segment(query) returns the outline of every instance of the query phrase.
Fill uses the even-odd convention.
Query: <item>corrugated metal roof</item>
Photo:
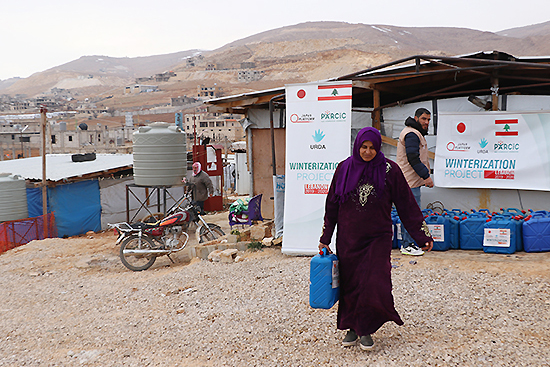
[[[353,108],[370,108],[378,110],[406,103],[473,95],[490,95],[494,93],[495,82],[498,83],[498,95],[516,93],[536,95],[550,95],[550,56],[538,57],[517,57],[500,51],[486,51],[452,57],[442,56],[419,55],[411,56],[350,74],[327,80],[353,80]],[[267,104],[272,96],[285,91],[283,87],[256,92],[252,92],[205,101],[213,111],[227,111],[245,113],[247,109]],[[374,106],[374,90],[378,90],[379,106]]]
[[[109,170],[126,167],[131,167],[133,164],[133,154],[96,154],[96,159],[92,161],[80,162],[72,162],[71,158],[72,154],[48,154],[46,157],[46,172],[47,180],[52,181],[57,181]],[[20,159],[0,161],[0,172],[15,174],[19,175],[26,179],[37,180],[42,180],[42,157],[32,157]]]
[[[285,92],[285,87],[278,87],[276,88],[269,89],[258,91],[250,92],[234,95],[224,97],[220,97],[211,99],[203,102],[206,104],[210,104],[210,103],[214,104],[224,102],[232,102],[232,101],[245,99],[251,97],[256,97],[264,95],[280,94]]]

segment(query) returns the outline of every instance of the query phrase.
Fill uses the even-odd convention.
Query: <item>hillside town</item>
[[[243,131],[238,121],[243,117],[233,114],[208,113],[202,104],[205,99],[220,96],[219,90],[198,85],[196,97],[187,96],[171,98],[170,102],[163,105],[156,105],[148,109],[136,110],[132,108],[121,110],[116,110],[103,104],[104,98],[86,98],[80,102],[68,96],[71,91],[54,91],[54,96],[25,99],[20,96],[12,98],[6,95],[0,96],[0,152],[1,160],[36,156],[40,155],[41,144],[40,133],[40,110],[43,106],[48,111],[47,138],[46,148],[48,154],[93,152],[102,153],[132,153],[132,134],[139,127],[155,121],[164,120],[175,121],[176,115],[182,111],[193,111],[185,114],[185,124],[180,127],[187,134],[188,146],[207,138],[213,143],[229,144],[244,139]],[[148,93],[154,90],[150,89],[139,93]]]

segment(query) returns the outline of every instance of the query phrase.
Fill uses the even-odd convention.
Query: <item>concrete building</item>
[[[184,118],[184,129],[187,134],[187,141],[188,147],[192,146],[196,136],[197,144],[201,143],[202,139],[209,138],[211,143],[217,143],[232,142],[242,140],[244,136],[244,131],[239,121],[243,116],[236,114],[204,113],[198,113],[196,114],[186,114]]]
[[[256,67],[256,63],[254,62],[242,62],[241,65],[241,69],[252,69]]]
[[[250,82],[260,80],[264,75],[264,71],[252,70],[242,70],[238,72],[238,81],[241,82]]]
[[[48,119],[46,135],[46,153],[83,153],[87,152],[108,153],[132,153],[132,133],[137,130],[133,125],[116,127],[109,127],[99,124],[82,124],[78,126],[73,122],[67,122],[66,118],[75,115],[74,110],[72,113],[64,112],[48,113]],[[7,160],[41,155],[42,143],[39,114],[27,114],[23,115],[6,115],[0,116],[0,160]]]
[[[208,87],[204,85],[198,85],[197,88],[197,95],[198,97],[217,98],[223,96],[223,89],[215,84],[214,86],[210,87]]]
[[[125,89],[124,93],[127,94],[134,94],[146,92],[153,92],[158,90],[158,86],[156,85],[152,85],[136,84],[132,86],[126,86]]]
[[[193,97],[183,96],[177,96],[179,97],[171,98],[171,106],[183,106],[189,104],[194,103],[198,101],[197,99]]]

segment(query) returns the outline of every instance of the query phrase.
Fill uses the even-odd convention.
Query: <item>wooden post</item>
[[[41,118],[42,152],[42,205],[43,213],[44,221],[43,219],[44,227],[44,238],[48,238],[48,233],[49,231],[48,226],[49,222],[47,216],[47,188],[46,165],[46,128],[47,118],[46,114],[47,110],[44,106],[40,108]]]
[[[498,101],[499,79],[496,77],[492,77],[491,80],[492,88],[491,86],[492,96],[492,109],[493,111],[497,111],[499,110]]]
[[[380,107],[380,93],[377,89],[373,89],[373,102],[374,110],[373,123],[373,127],[379,130],[381,129],[381,112],[378,108]]]
[[[499,81],[498,76],[497,78],[494,74],[491,78],[491,91],[492,111],[498,111],[499,109],[498,101]],[[479,208],[489,208],[491,199],[491,189],[487,188],[478,188],[479,198]]]

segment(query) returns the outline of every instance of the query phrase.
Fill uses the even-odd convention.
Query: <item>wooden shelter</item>
[[[353,84],[352,111],[371,114],[369,124],[383,131],[384,117],[384,110],[397,106],[418,102],[428,104],[432,113],[433,133],[437,135],[438,109],[438,101],[458,97],[464,97],[483,110],[506,111],[509,95],[550,96],[550,57],[518,57],[498,51],[491,51],[452,57],[427,55],[415,55],[354,73],[330,79],[329,80],[350,80]],[[244,127],[247,132],[249,147],[249,165],[252,161],[252,194],[264,193],[264,207],[268,218],[274,205],[266,201],[273,195],[271,175],[275,160],[269,158],[271,145],[277,160],[275,164],[277,174],[284,174],[285,133],[284,133],[285,121],[284,115],[285,87],[208,100],[209,111],[239,113],[247,116]],[[395,146],[397,141],[383,133],[383,142]],[[270,127],[273,134],[274,145],[270,143]],[[270,100],[273,113],[269,113]]]

